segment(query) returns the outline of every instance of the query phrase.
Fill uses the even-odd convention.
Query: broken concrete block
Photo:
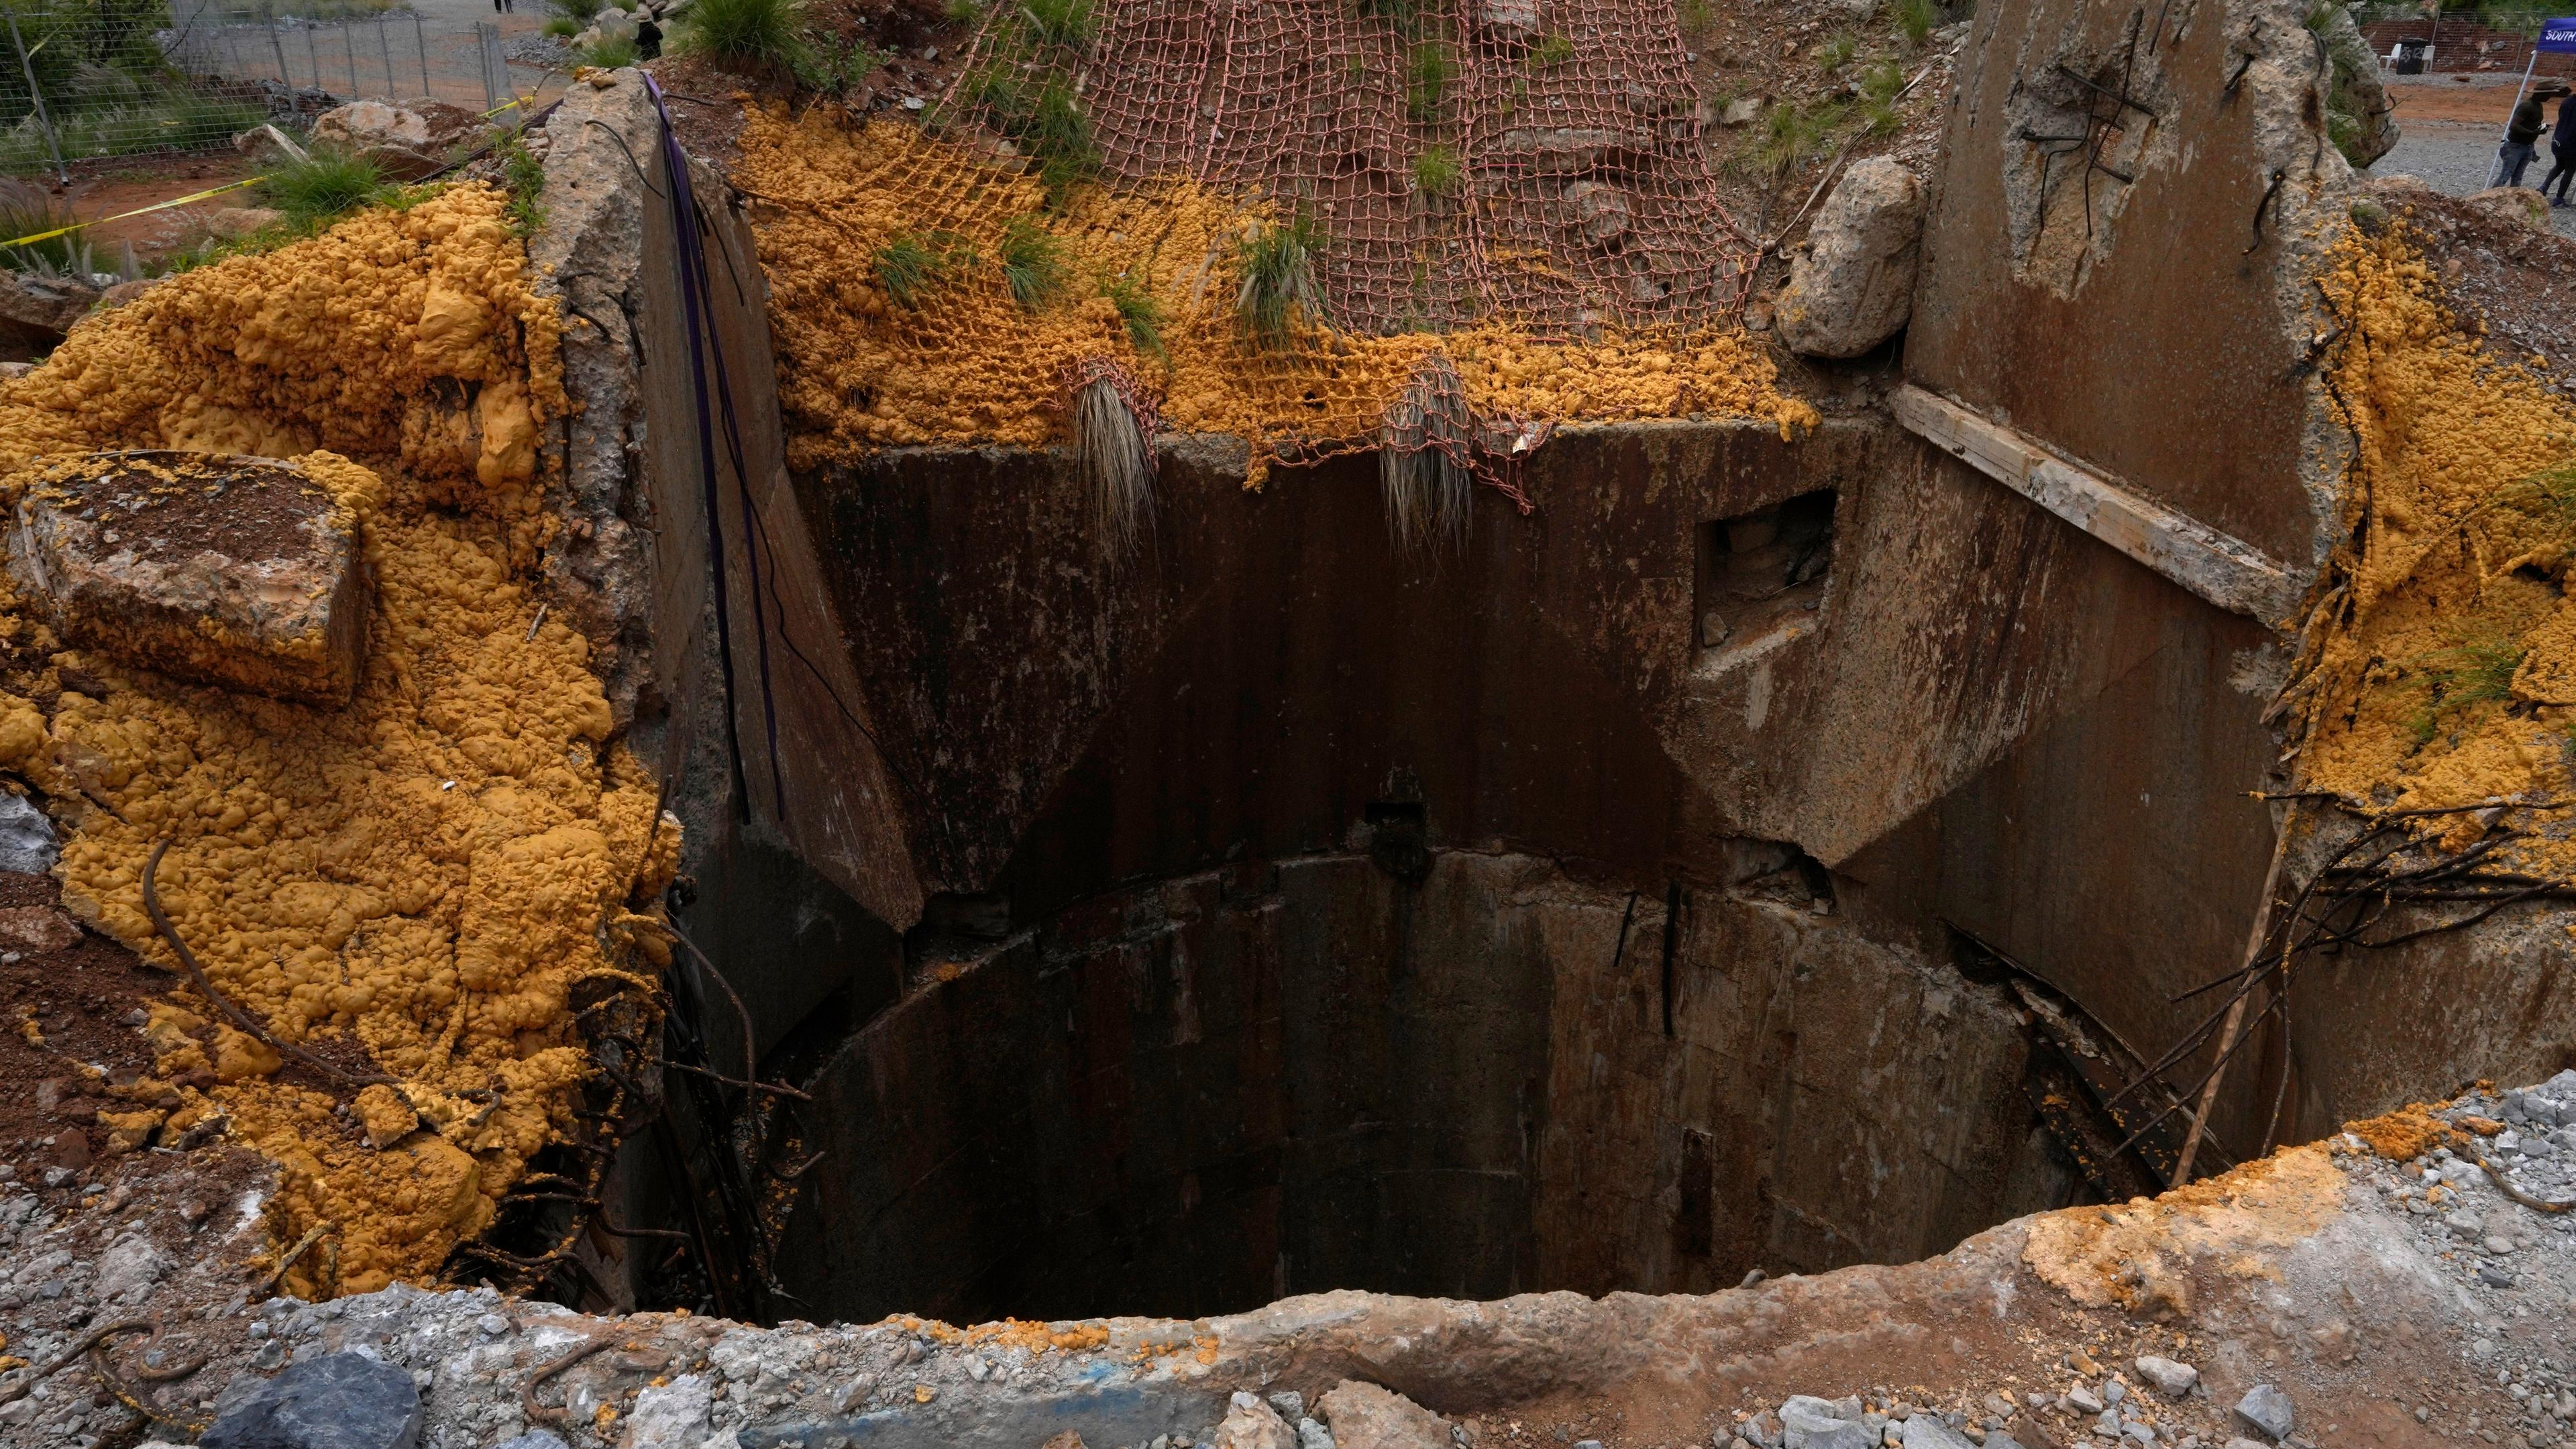
[[[1793,262],[1790,279],[1775,308],[1775,326],[1791,350],[1813,357],[1850,358],[1866,353],[1894,336],[1909,320],[1920,255],[1925,206],[1923,187],[1909,169],[1883,157],[1852,165],[1818,209],[1806,251]]]
[[[97,454],[43,468],[19,481],[6,563],[22,597],[34,604],[67,642],[123,663],[203,684],[318,704],[345,704],[359,680],[369,598],[353,508],[301,466],[276,459],[164,451]]]
[[[1452,1438],[1448,1422],[1400,1395],[1376,1385],[1347,1379],[1320,1397],[1315,1410],[1329,1427],[1336,1449],[1450,1449]]]

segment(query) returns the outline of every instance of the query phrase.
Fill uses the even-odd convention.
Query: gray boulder
[[[1804,356],[1851,359],[1880,346],[1904,327],[1909,318],[1918,269],[1926,204],[1923,187],[1911,171],[1890,159],[1874,158],[1852,165],[1819,207],[1808,241],[1792,262],[1790,280],[1774,307],[1775,324],[1785,345]]]
[[[1320,1397],[1315,1410],[1330,1427],[1332,1442],[1340,1449],[1450,1449],[1452,1439],[1447,1421],[1398,1394],[1377,1385],[1347,1379]]]
[[[0,871],[37,874],[49,871],[59,858],[59,847],[50,822],[40,807],[26,797],[0,793]]]
[[[2273,1385],[2257,1384],[2235,1405],[2234,1416],[2238,1423],[2262,1434],[2277,1442],[2288,1438],[2294,1426],[2294,1411],[2290,1399]]]
[[[417,1449],[423,1422],[423,1405],[409,1372],[356,1353],[335,1353],[301,1361],[249,1393],[215,1421],[199,1440],[200,1449]]]
[[[1856,1404],[1826,1400],[1800,1394],[1785,1401],[1778,1413],[1783,1426],[1782,1449],[1871,1449],[1880,1437],[1862,1421]]]

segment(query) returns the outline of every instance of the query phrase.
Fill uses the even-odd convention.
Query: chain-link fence
[[[172,62],[167,48],[179,38],[164,0],[11,0],[0,8],[0,172],[21,174],[63,169],[71,161],[219,144],[270,115],[270,98],[260,87],[193,76]]]
[[[167,52],[170,63],[189,75],[239,84],[275,82],[286,91],[305,90],[341,97],[403,98],[431,95],[428,41],[421,16],[415,11],[328,15],[278,12],[272,3],[248,8],[215,0],[177,0],[178,16]]]

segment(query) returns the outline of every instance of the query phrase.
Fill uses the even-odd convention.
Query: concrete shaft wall
[[[2055,1202],[2064,1188],[2028,1139],[2024,1025],[2008,994],[1839,929],[1821,905],[1722,892],[1687,895],[1668,927],[1666,900],[1574,880],[1546,860],[1440,851],[1417,886],[1360,854],[1316,856],[1177,879],[1084,902],[1013,940],[929,971],[922,990],[863,1030],[816,1075],[811,1149],[833,1162],[787,1243],[780,1270],[819,1310],[860,1321],[907,1309],[967,1322],[1006,1313],[1045,1318],[1103,1309],[1197,1317],[1340,1284],[1469,1299],[1546,1287],[1710,1291],[1760,1265],[1776,1273],[1937,1253],[1983,1225]]]

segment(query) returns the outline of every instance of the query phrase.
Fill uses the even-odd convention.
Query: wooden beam
[[[2285,627],[2298,601],[2299,587],[2287,568],[2249,544],[2144,497],[2068,461],[2031,437],[1908,383],[1891,396],[1890,405],[1900,423],[1915,434],[2210,603],[2276,627]]]

